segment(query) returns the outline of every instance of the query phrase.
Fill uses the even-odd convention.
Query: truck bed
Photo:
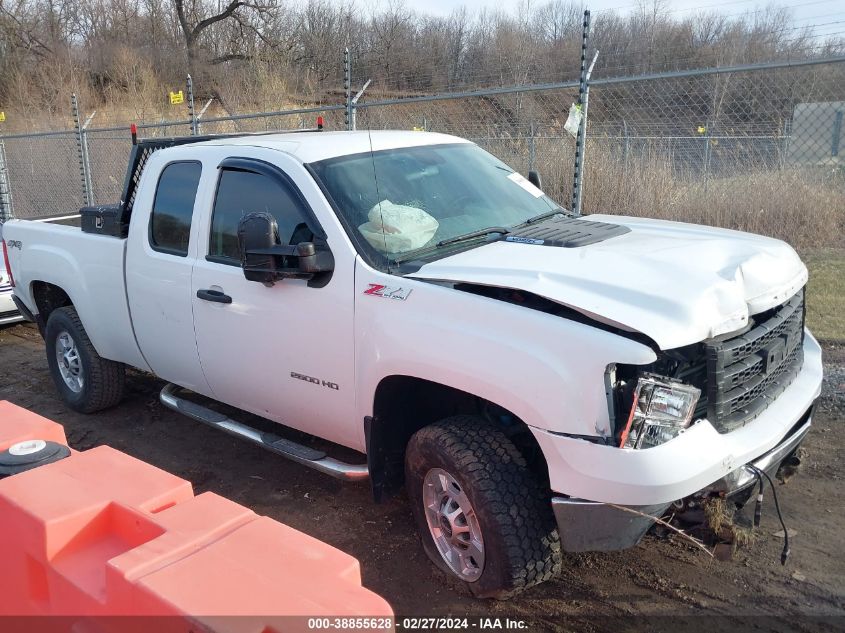
[[[6,241],[10,263],[16,283],[15,293],[34,314],[41,313],[35,297],[44,283],[53,284],[65,290],[77,311],[97,352],[103,357],[142,368],[146,365],[131,332],[132,328],[125,287],[124,267],[126,240],[83,232],[78,225],[78,216],[60,216],[41,220],[10,220],[3,226],[3,236]]]

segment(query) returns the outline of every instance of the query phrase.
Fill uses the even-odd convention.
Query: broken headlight
[[[701,392],[698,388],[659,376],[647,374],[639,378],[634,392],[632,405],[627,422],[620,439],[620,447],[643,449],[660,445],[674,438],[690,425]]]

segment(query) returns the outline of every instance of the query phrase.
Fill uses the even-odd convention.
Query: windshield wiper
[[[393,260],[397,264],[402,263],[417,258],[417,257],[434,251],[444,246],[496,233],[505,234],[511,233],[511,229],[499,226],[493,226],[466,233],[442,240],[431,246],[425,247],[408,253]]]
[[[441,247],[450,244],[456,243],[470,239],[485,236],[494,233],[507,234],[511,232],[511,229],[499,226],[493,226],[466,233],[437,242],[436,246]]]
[[[532,224],[561,214],[566,215],[567,211],[560,207],[556,210],[548,211],[528,219],[518,226],[523,226]]]

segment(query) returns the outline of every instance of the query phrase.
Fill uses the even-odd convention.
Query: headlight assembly
[[[634,392],[632,405],[627,422],[620,439],[620,447],[643,449],[660,445],[672,439],[689,427],[701,392],[698,388],[663,377],[648,374],[639,378]]]

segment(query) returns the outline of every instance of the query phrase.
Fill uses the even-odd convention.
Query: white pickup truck
[[[428,557],[480,596],[506,597],[553,576],[562,567],[562,551],[612,550],[633,546],[664,511],[717,494],[744,504],[763,473],[772,475],[806,436],[822,379],[821,348],[804,326],[806,269],[790,246],[774,239],[688,224],[608,215],[574,217],[541,192],[536,173],[526,179],[466,139],[432,133],[388,132],[314,132],[136,142],[120,205],[82,209],[82,228],[13,220],[4,227],[4,245],[23,312],[41,326],[54,382],[68,406],[87,413],[116,405],[122,397],[125,365],[151,372],[168,382],[161,395],[163,404],[324,472],[349,480],[369,478],[377,500],[405,486]],[[361,452],[361,463],[348,463],[210,410],[189,391]]]

